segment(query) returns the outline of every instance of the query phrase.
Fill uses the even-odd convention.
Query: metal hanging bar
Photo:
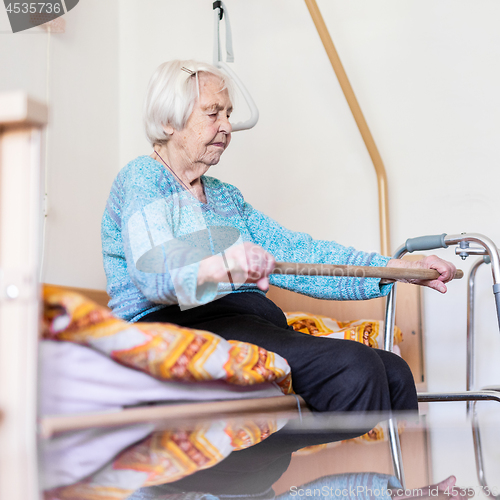
[[[253,99],[243,83],[233,70],[228,66],[227,62],[234,62],[234,55],[232,45],[232,35],[227,7],[222,1],[218,0],[213,3],[214,15],[214,38],[213,65],[221,69],[231,77],[243,96],[250,110],[251,115],[249,119],[243,122],[232,124],[232,131],[246,130],[254,127],[258,121],[259,117],[259,111]],[[226,63],[222,59],[222,53],[220,41],[220,29],[219,31],[220,22],[225,16],[226,42]]]
[[[373,163],[377,177],[379,201],[380,239],[381,253],[384,255],[390,255],[390,234],[388,200],[388,191],[386,170],[381,157],[347,76],[334,45],[320,11],[315,0],[305,0],[311,16],[328,56],[362,137]]]

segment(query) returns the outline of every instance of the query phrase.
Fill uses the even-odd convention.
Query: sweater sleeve
[[[345,247],[333,241],[315,240],[308,233],[296,232],[286,229],[273,219],[254,209],[249,203],[245,202],[239,190],[233,187],[232,196],[239,209],[240,214],[255,243],[261,246],[275,257],[276,261],[330,264],[369,266],[385,267],[391,258],[375,253],[369,253],[358,251],[351,247]],[[270,275],[270,283],[276,286],[317,298],[337,300],[364,300],[387,295],[393,285],[380,285],[380,279],[374,278],[317,277],[311,276],[277,275]]]
[[[122,192],[122,231],[123,245],[128,272],[133,283],[149,301],[168,305],[177,304],[184,310],[212,301],[217,294],[217,283],[208,283],[202,286],[196,284],[200,260],[212,254],[202,238],[185,238],[179,236],[178,215],[182,209],[184,215],[189,211],[190,230],[196,233],[196,229],[203,229],[204,223],[195,203],[190,203],[190,198],[175,192],[166,194],[158,192],[157,183],[137,175],[126,178]]]

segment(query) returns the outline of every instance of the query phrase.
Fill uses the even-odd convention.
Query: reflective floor
[[[250,415],[227,418],[192,418],[179,421],[157,421],[119,427],[94,428],[57,434],[40,442],[40,483],[46,499],[153,499],[280,498],[350,498],[465,497],[491,498],[500,495],[500,403],[483,401],[467,412],[466,403],[430,403],[422,406],[420,416],[401,415],[397,416],[404,476],[400,481],[395,477],[389,440],[387,414],[365,417],[354,415],[313,415],[308,412]]]

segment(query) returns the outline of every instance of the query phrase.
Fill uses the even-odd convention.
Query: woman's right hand
[[[269,288],[269,275],[275,266],[275,258],[261,247],[249,242],[243,244],[231,247],[221,255],[216,255],[206,259],[200,263],[198,274],[198,286],[208,282],[255,283],[263,292]]]

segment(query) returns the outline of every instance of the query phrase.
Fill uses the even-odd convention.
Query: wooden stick
[[[379,267],[320,264],[282,262],[277,262],[271,274],[294,275],[317,276],[350,277],[367,278],[377,278],[393,280],[433,280],[439,278],[439,272],[432,269]],[[456,270],[455,279],[461,279],[463,276],[463,270]]]

